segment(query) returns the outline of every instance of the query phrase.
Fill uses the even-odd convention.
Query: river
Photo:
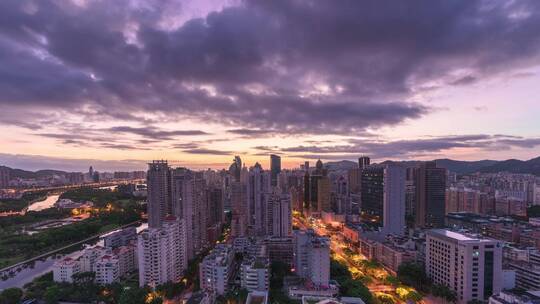
[[[32,203],[27,209],[27,211],[40,211],[49,208],[53,207],[54,204],[58,201],[60,194],[56,194],[52,195],[48,195],[44,200]]]
[[[33,263],[33,267],[29,267],[32,263],[28,263],[26,268],[21,266],[19,272],[16,272],[14,276],[9,278],[4,281],[0,279],[0,291],[7,288],[13,287],[17,287],[21,288],[27,283],[31,282],[35,278],[44,274],[51,271],[55,261],[55,257],[62,256],[59,254],[54,254],[49,257],[34,261]],[[96,238],[95,241],[88,242],[84,245],[99,245],[103,246],[103,242],[102,237],[113,232],[113,231],[102,234],[100,238]],[[148,227],[147,223],[142,223],[137,226],[137,233]],[[81,254],[81,250],[75,250],[67,254],[71,255],[76,256]]]

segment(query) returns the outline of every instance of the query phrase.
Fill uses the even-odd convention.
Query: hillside
[[[446,168],[451,171],[460,174],[467,174],[477,172],[487,167],[494,165],[498,163],[498,161],[491,160],[469,161],[460,161],[449,159],[438,159],[434,161],[436,162],[437,166],[441,167]]]
[[[479,171],[482,172],[488,172],[490,173],[506,171],[506,172],[519,173],[524,173],[533,174],[540,177],[540,157],[539,157],[525,161],[514,159],[503,161],[498,162],[489,166],[481,168]]]
[[[44,170],[40,170],[33,172],[20,169],[15,169],[4,166],[0,166],[1,167],[10,169],[9,170],[11,179],[12,178],[25,178],[23,179],[39,178],[46,177],[58,174],[64,174],[67,172],[56,170],[52,170],[48,169]]]

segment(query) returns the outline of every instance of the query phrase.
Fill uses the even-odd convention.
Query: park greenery
[[[456,293],[447,286],[439,284],[432,284],[427,275],[423,266],[419,264],[411,262],[401,264],[398,270],[397,276],[400,281],[404,284],[411,286],[422,292],[427,293],[431,293],[433,296],[441,298],[448,302],[454,303],[457,301],[457,297]],[[417,295],[412,295],[415,297]]]
[[[55,219],[59,219],[67,217],[72,213],[68,210],[63,210],[55,208],[50,208],[39,211],[31,211],[27,212],[23,215],[15,215],[0,217],[0,236],[18,231],[24,226],[33,224],[47,220]]]
[[[23,194],[21,198],[17,199],[16,198],[6,199],[0,199],[0,212],[9,212],[11,211],[18,212],[28,207],[31,203],[45,199],[47,195],[47,191],[36,191],[34,192],[27,192]]]
[[[0,267],[4,267],[77,242],[114,229],[127,224],[135,222],[141,219],[141,213],[144,207],[137,203],[134,197],[109,190],[83,188],[68,191],[62,196],[76,200],[95,200],[95,205],[89,212],[91,216],[87,219],[64,226],[48,229],[32,234],[27,234],[13,227],[0,230]],[[50,208],[37,212],[29,212],[23,216],[12,216],[0,219],[0,228],[12,224],[20,226],[35,222],[61,218],[69,215],[69,211],[64,211]]]
[[[299,304],[301,301],[290,299],[284,290],[283,282],[285,277],[292,275],[289,265],[280,261],[272,261],[270,269],[270,284],[269,297],[270,303],[283,304]]]
[[[53,281],[52,271],[35,279],[24,286],[24,293],[20,289],[20,293],[23,299],[36,299],[44,302],[47,304],[55,304],[61,301],[84,303],[126,304],[143,304],[147,303],[158,304],[162,303],[162,299],[148,287],[140,288],[136,282],[131,282],[115,283],[108,285],[98,285],[94,283],[94,273],[90,272],[79,273],[73,276],[74,283],[59,283]],[[163,287],[165,289],[171,287]]]
[[[337,281],[340,286],[340,295],[348,297],[358,297],[362,299],[366,304],[371,304],[375,303],[372,295],[368,288],[358,279],[354,279],[352,275],[347,266],[343,264],[336,260],[332,259],[330,265],[330,274],[331,278]]]
[[[133,196],[133,195],[117,191],[113,191],[109,189],[100,189],[88,187],[83,187],[75,189],[69,190],[60,195],[60,199],[69,199],[76,202],[84,202],[89,201],[93,203],[95,208],[106,208],[110,207],[117,208],[123,208],[129,206],[134,207],[142,199]]]
[[[31,258],[47,252],[53,250],[57,249],[113,229],[126,224],[134,222],[140,219],[140,215],[136,212],[130,211],[119,212],[119,211],[104,213],[99,213],[86,220],[65,226],[55,228],[51,228],[35,234],[14,234],[7,236],[3,236],[0,240],[0,261],[7,261],[16,262]]]
[[[3,290],[0,294],[0,304],[18,304],[22,298],[23,294],[22,290],[18,288],[8,288]]]

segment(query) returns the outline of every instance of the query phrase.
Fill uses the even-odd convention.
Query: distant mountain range
[[[493,173],[496,172],[506,172],[530,174],[540,176],[540,157],[524,161],[515,159],[511,159],[502,161],[489,160],[469,161],[461,161],[449,159],[436,159],[437,166],[446,168],[451,171],[460,174],[467,174],[477,172]],[[40,178],[55,175],[65,174],[65,171],[47,169],[33,172],[20,169],[14,169],[4,166],[0,166],[9,169],[11,178]],[[347,170],[357,168],[357,162],[348,160],[341,160],[343,161],[325,162],[325,168],[333,170]],[[418,166],[422,161],[401,161],[400,163],[409,167]],[[387,163],[392,161],[386,161],[381,163]]]
[[[437,166],[442,167],[459,174],[467,174],[477,172],[493,173],[498,172],[507,172],[529,174],[540,176],[540,157],[524,161],[515,159],[511,159],[502,161],[489,160],[469,161],[461,161],[449,159],[436,159]],[[357,163],[352,161],[344,160],[345,161],[329,162],[324,165],[330,169],[338,169],[345,170],[357,167]],[[422,161],[401,161],[400,163],[406,166],[411,167],[419,165]],[[386,161],[381,163],[387,163],[392,161]]]
[[[9,171],[10,169],[10,177],[13,178],[22,178],[26,179],[37,178],[41,178],[56,175],[68,173],[64,171],[45,169],[46,170],[39,170],[34,172],[32,171],[28,171],[20,169],[15,169],[3,166],[0,166],[0,168],[8,168]]]

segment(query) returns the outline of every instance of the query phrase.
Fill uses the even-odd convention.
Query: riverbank
[[[133,226],[140,227],[145,227],[145,224],[138,220],[137,221],[96,234],[79,241],[50,251],[1,269],[0,270],[0,290],[12,287],[23,287],[26,283],[30,282],[35,278],[51,270],[58,254],[58,257],[68,254],[74,254],[80,250],[82,245],[92,245],[97,244],[101,237],[117,230]]]

